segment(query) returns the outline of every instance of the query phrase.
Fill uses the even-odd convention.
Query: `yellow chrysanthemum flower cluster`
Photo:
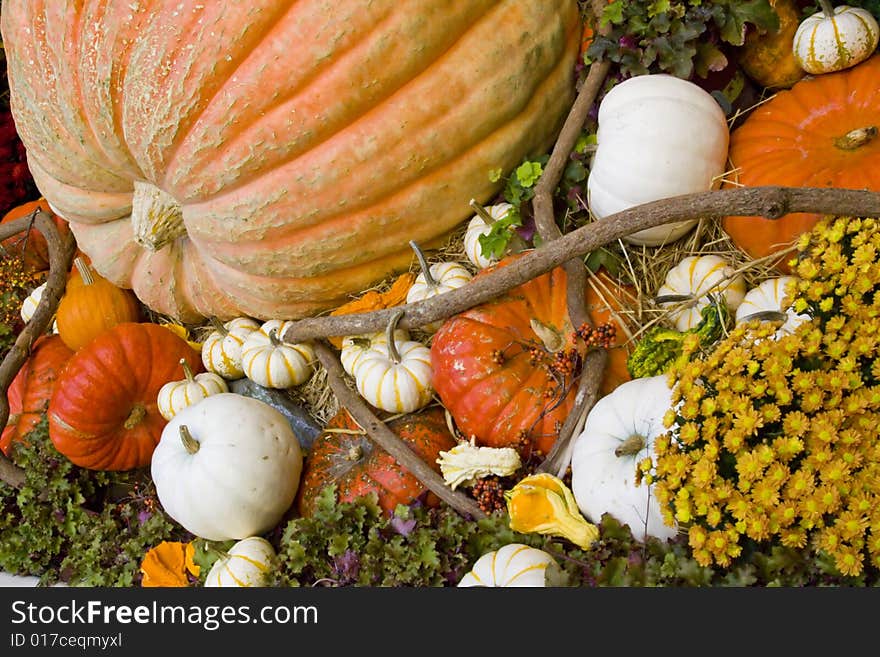
[[[799,280],[793,295],[793,309],[812,316],[791,335],[774,336],[778,324],[758,321],[739,325],[709,354],[678,365],[672,372],[676,405],[665,417],[670,433],[655,442],[654,463],[639,469],[650,476],[669,525],[676,521],[687,530],[694,558],[701,564],[727,566],[747,549],[776,544],[828,554],[842,575],[859,576],[868,562],[880,568],[880,358],[880,222],[874,219],[826,218],[801,239],[798,259],[792,263]]]

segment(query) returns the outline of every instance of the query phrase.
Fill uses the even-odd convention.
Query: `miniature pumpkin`
[[[298,496],[297,507],[301,515],[308,516],[314,512],[316,498],[328,485],[335,485],[338,502],[349,502],[372,493],[377,493],[379,505],[389,514],[400,504],[407,505],[427,492],[424,485],[390,455],[374,443],[357,424],[345,409],[341,409],[327,424],[324,431],[315,441],[307,459]],[[387,420],[388,428],[439,474],[439,466],[435,463],[441,452],[451,449],[456,445],[456,440],[448,430],[444,409],[435,406]]]
[[[103,332],[87,345],[76,352],[59,375],[48,408],[49,435],[58,451],[79,467],[97,470],[126,470],[147,466],[166,422],[158,410],[158,392],[165,383],[183,377],[180,360],[184,359],[195,373],[202,371],[198,356],[185,341],[159,325],[150,323],[121,323]]]
[[[238,541],[225,553],[218,558],[213,564],[205,579],[204,587],[262,587],[267,585],[276,555],[274,548],[267,540],[261,537],[253,536]]]
[[[411,241],[410,245],[415,253],[421,270],[407,293],[406,303],[415,303],[464,286],[471,280],[472,274],[461,264],[451,261],[442,261],[429,266],[423,253],[416,243]],[[421,327],[424,331],[435,332],[442,323],[440,320]]]
[[[283,335],[291,322],[276,319],[264,322],[259,329],[249,333],[242,344],[241,353],[242,370],[246,377],[264,387],[282,389],[298,386],[309,380],[315,369],[316,356],[312,347],[305,343],[290,344],[282,341],[278,336]]]
[[[553,557],[545,551],[518,543],[510,543],[496,550],[484,554],[475,562],[470,571],[459,580],[458,587],[549,587],[562,586],[565,580],[563,572]]]
[[[167,514],[189,532],[212,541],[238,540],[264,533],[276,525],[293,502],[299,485],[303,459],[299,442],[284,416],[265,402],[233,393],[218,393],[182,410],[166,424],[152,457],[151,473],[160,503]]]
[[[483,269],[497,262],[498,258],[483,255],[480,237],[491,232],[492,222],[488,222],[478,213],[471,218],[467,226],[463,239],[463,245],[466,256],[471,263],[479,269]],[[510,203],[500,203],[485,208],[486,213],[491,219],[498,220],[503,219],[513,207]]]
[[[238,317],[221,324],[217,319],[211,319],[214,329],[205,339],[202,344],[201,353],[202,362],[207,370],[230,380],[241,378],[245,375],[242,365],[242,349],[245,340],[250,333],[259,329],[262,324],[250,318]]]
[[[30,355],[14,378],[7,391],[7,398],[9,406],[9,417],[0,437],[0,451],[9,456],[13,443],[23,439],[41,420],[48,406],[58,374],[73,354],[56,334],[39,337],[34,343]]]
[[[583,343],[575,339],[567,308],[566,277],[563,268],[557,268],[493,299],[448,319],[432,339],[431,350],[434,389],[462,432],[468,438],[474,436],[478,445],[503,447],[524,447],[527,455],[533,448],[547,454],[574,402],[575,388],[570,379],[560,386],[556,377],[548,368],[558,354],[574,349],[581,355],[586,351]],[[599,278],[602,285],[587,285],[586,294],[587,309],[594,326],[610,321],[618,327],[618,336],[624,332],[620,321],[614,314],[625,295],[625,287],[603,274]],[[603,395],[630,378],[626,365],[627,351],[622,346],[608,349],[609,357],[602,385]],[[513,262],[519,256],[508,256],[486,272]]]
[[[32,290],[22,303],[20,314],[22,321],[26,323],[30,321],[37,309],[47,285],[46,281]],[[52,330],[53,333],[58,333],[57,322],[53,317]]]
[[[56,319],[59,335],[70,349],[77,351],[103,332],[121,323],[136,323],[140,318],[140,306],[137,299],[131,291],[122,289],[92,271],[81,257],[74,260],[76,271],[68,282],[66,290],[58,305]]]
[[[469,198],[490,199],[501,187],[486,174],[494,168],[510,171],[529,154],[544,152],[553,142],[574,99],[573,73],[581,37],[579,6],[574,0],[428,1],[405,5],[395,0],[321,5],[279,2],[241,3],[182,0],[171,3],[142,0],[133,11],[126,2],[106,8],[75,0],[4,3],[1,27],[7,63],[12,110],[37,187],[70,224],[78,242],[102,275],[135,293],[153,311],[190,323],[208,317],[299,318],[334,307],[409,263],[406,241],[437,242],[470,214]]]
[[[211,395],[229,391],[226,380],[218,374],[211,372],[204,372],[194,375],[186,359],[181,358],[180,362],[184,373],[184,379],[171,381],[163,385],[158,392],[157,399],[158,410],[164,419],[169,420],[179,411]]]
[[[795,34],[792,46],[795,59],[805,72],[816,75],[834,72],[854,66],[870,57],[875,51],[880,40],[880,27],[872,14],[867,9],[842,5],[835,7],[827,0],[820,0],[821,10],[802,20]]]
[[[644,541],[648,535],[664,540],[674,537],[678,529],[666,525],[658,502],[649,485],[636,479],[639,462],[653,455],[653,440],[667,432],[663,424],[664,415],[674,405],[666,374],[652,377],[635,379],[623,384],[610,394],[599,399],[588,414],[583,430],[574,440],[571,464],[571,488],[579,508],[589,520],[598,524],[606,512],[623,524],[627,524],[637,540]]]
[[[779,336],[793,333],[798,325],[811,319],[809,315],[796,313],[791,306],[791,294],[797,279],[791,275],[767,279],[747,291],[742,302],[736,311],[736,324],[757,319],[771,319],[784,322],[774,335]]]
[[[36,272],[49,270],[49,260],[48,243],[40,230],[33,228],[3,240],[2,247],[7,252],[14,253],[23,252],[23,261],[26,268]],[[69,232],[68,223],[52,211],[45,199],[41,198],[21,204],[7,211],[0,223],[7,223],[23,217],[34,215],[39,210],[50,214],[60,234],[64,235]]]
[[[686,331],[697,326],[702,321],[702,309],[711,303],[710,295],[722,296],[731,313],[735,312],[742,301],[746,290],[745,282],[742,276],[736,273],[726,260],[718,256],[709,254],[700,256],[687,256],[668,271],[663,283],[657,292],[657,300],[660,307],[669,308],[669,317],[679,331]]]
[[[743,45],[738,48],[738,62],[743,71],[753,80],[763,87],[771,89],[789,88],[806,74],[795,57],[792,48],[792,43],[799,24],[801,14],[798,4],[795,0],[769,0],[779,19],[779,29],[774,32],[761,32],[753,28],[746,35]]]
[[[730,186],[755,187],[773,185],[801,187],[832,187],[880,191],[880,139],[876,139],[880,121],[880,97],[875,91],[880,83],[880,54],[848,70],[801,80],[789,90],[783,90],[753,111],[741,125],[732,132],[729,154],[732,170]],[[737,246],[753,258],[768,256],[791,244],[798,236],[812,228],[821,216],[814,213],[790,213],[776,220],[753,216],[730,216],[723,219],[723,228]],[[782,273],[792,273],[784,257],[775,267]]]
[[[343,337],[340,353],[340,361],[346,373],[353,377],[361,358],[370,350],[387,342],[387,333],[383,331],[354,336]],[[396,343],[410,340],[410,333],[405,329],[396,328],[393,333]]]
[[[369,403],[379,409],[396,413],[410,413],[427,405],[433,399],[431,349],[418,341],[410,340],[399,342],[394,338],[394,331],[402,313],[396,313],[389,323],[386,333],[386,340],[376,344],[360,358],[354,371],[355,384],[360,395]]]
[[[612,87],[600,103],[598,113],[597,147],[593,157],[587,182],[587,193],[590,212],[598,220],[637,205],[678,195],[711,190],[717,186],[726,167],[729,133],[724,111],[712,96],[694,83],[666,74],[652,74],[632,77]],[[696,225],[697,220],[687,220],[638,231],[622,239],[636,245],[655,246],[677,240]]]

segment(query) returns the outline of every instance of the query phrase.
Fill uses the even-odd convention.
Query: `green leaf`
[[[753,24],[759,28],[771,32],[776,32],[779,28],[779,17],[767,0],[750,0],[746,2],[733,2],[728,5],[728,12],[720,26],[722,40],[736,46],[744,45],[747,23]]]
[[[541,163],[532,161],[525,161],[515,170],[516,178],[520,185],[525,188],[529,188],[533,187],[543,173],[543,168]]]

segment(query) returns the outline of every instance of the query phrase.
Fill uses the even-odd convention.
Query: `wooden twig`
[[[846,216],[880,217],[880,192],[832,188],[767,187],[759,187],[722,189],[683,195],[644,204],[616,213],[567,233],[557,240],[521,255],[516,261],[475,278],[464,286],[429,299],[401,306],[405,313],[398,326],[402,328],[414,328],[445,319],[488,301],[507,291],[557,267],[573,257],[587,253],[637,231],[674,222],[703,217],[708,221],[733,215],[754,216],[777,219],[791,212],[805,212]],[[283,340],[295,343],[323,337],[356,335],[382,331],[396,309],[382,309],[366,313],[308,318],[293,322],[284,333]]]
[[[39,210],[32,225],[44,235],[48,246],[49,260],[49,273],[44,292],[32,317],[19,334],[15,342],[0,364],[0,427],[6,426],[10,411],[7,392],[16,375],[29,356],[34,341],[46,332],[66,287],[67,278],[76,245],[73,235],[69,232],[61,235],[49,214]],[[21,488],[25,481],[25,472],[0,452],[0,480],[16,488]],[[24,217],[0,226],[0,241],[28,229],[31,224],[31,217]]]
[[[322,340],[317,340],[313,343],[316,355],[328,374],[328,382],[340,405],[346,409],[357,423],[377,445],[388,453],[424,485],[463,516],[479,520],[487,516],[472,499],[451,489],[439,474],[432,469],[422,458],[415,453],[377,417],[363,400],[345,384],[345,372],[335,352],[329,344]]]

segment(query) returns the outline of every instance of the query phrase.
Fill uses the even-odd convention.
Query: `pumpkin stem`
[[[663,295],[655,297],[654,301],[659,304],[670,303],[678,303],[692,300],[694,298],[693,295],[680,295]]]
[[[268,335],[270,343],[273,348],[278,348],[284,344],[277,336],[277,329],[273,328],[270,331]]]
[[[470,207],[474,210],[476,215],[480,217],[487,226],[491,226],[498,221],[487,211],[483,205],[477,203],[475,199],[471,199],[469,203]],[[527,248],[525,243],[516,231],[513,229],[510,233],[510,238],[508,242],[507,252],[517,253],[521,252]]]
[[[88,266],[81,257],[76,257],[74,260],[74,265],[83,281],[84,285],[92,285],[94,282],[94,278]]]
[[[419,247],[414,241],[410,240],[409,244],[413,251],[414,251],[425,280],[427,286],[433,290],[437,288],[438,284],[432,275],[430,268],[423,253]]]
[[[477,203],[475,199],[471,199],[469,203],[470,206],[474,211],[483,221],[489,227],[498,221],[487,211],[483,205]]]
[[[636,454],[646,446],[646,441],[644,437],[637,434],[631,435],[616,448],[614,452],[617,457],[632,456]]]
[[[212,326],[214,330],[221,334],[223,337],[228,336],[229,332],[221,321],[216,317],[212,317],[208,320]]]
[[[141,422],[146,415],[146,408],[141,404],[137,402],[131,410],[123,425],[126,430],[131,430]]]
[[[559,330],[533,317],[530,321],[530,326],[534,333],[538,336],[546,350],[551,353],[556,353],[562,350],[565,346],[565,339]]]
[[[854,150],[868,143],[878,135],[878,128],[874,125],[853,130],[840,137],[834,138],[834,146],[842,150]]]
[[[145,182],[135,181],[131,217],[136,242],[150,251],[158,251],[181,236],[187,235],[179,203],[171,196],[157,187]]]
[[[359,461],[363,456],[363,449],[360,444],[356,444],[350,447],[345,457],[346,460],[354,462]]]
[[[392,316],[386,328],[386,338],[389,356],[395,364],[399,364],[401,361],[401,357],[397,347],[394,334],[397,326],[404,313],[403,309],[398,309]]]
[[[830,1],[831,0],[819,0],[819,4],[822,11],[827,17],[832,18],[835,16],[834,9]]]
[[[179,433],[183,444],[187,452],[192,455],[197,453],[200,448],[200,443],[194,439],[191,433],[186,425],[179,425]]]
[[[743,317],[739,320],[742,322],[748,322],[757,320],[764,321],[771,321],[785,322],[788,318],[787,314],[779,311],[767,310],[753,313]]]
[[[185,377],[188,383],[194,383],[194,378],[192,370],[189,365],[185,358],[181,358],[179,361],[183,369]]]

